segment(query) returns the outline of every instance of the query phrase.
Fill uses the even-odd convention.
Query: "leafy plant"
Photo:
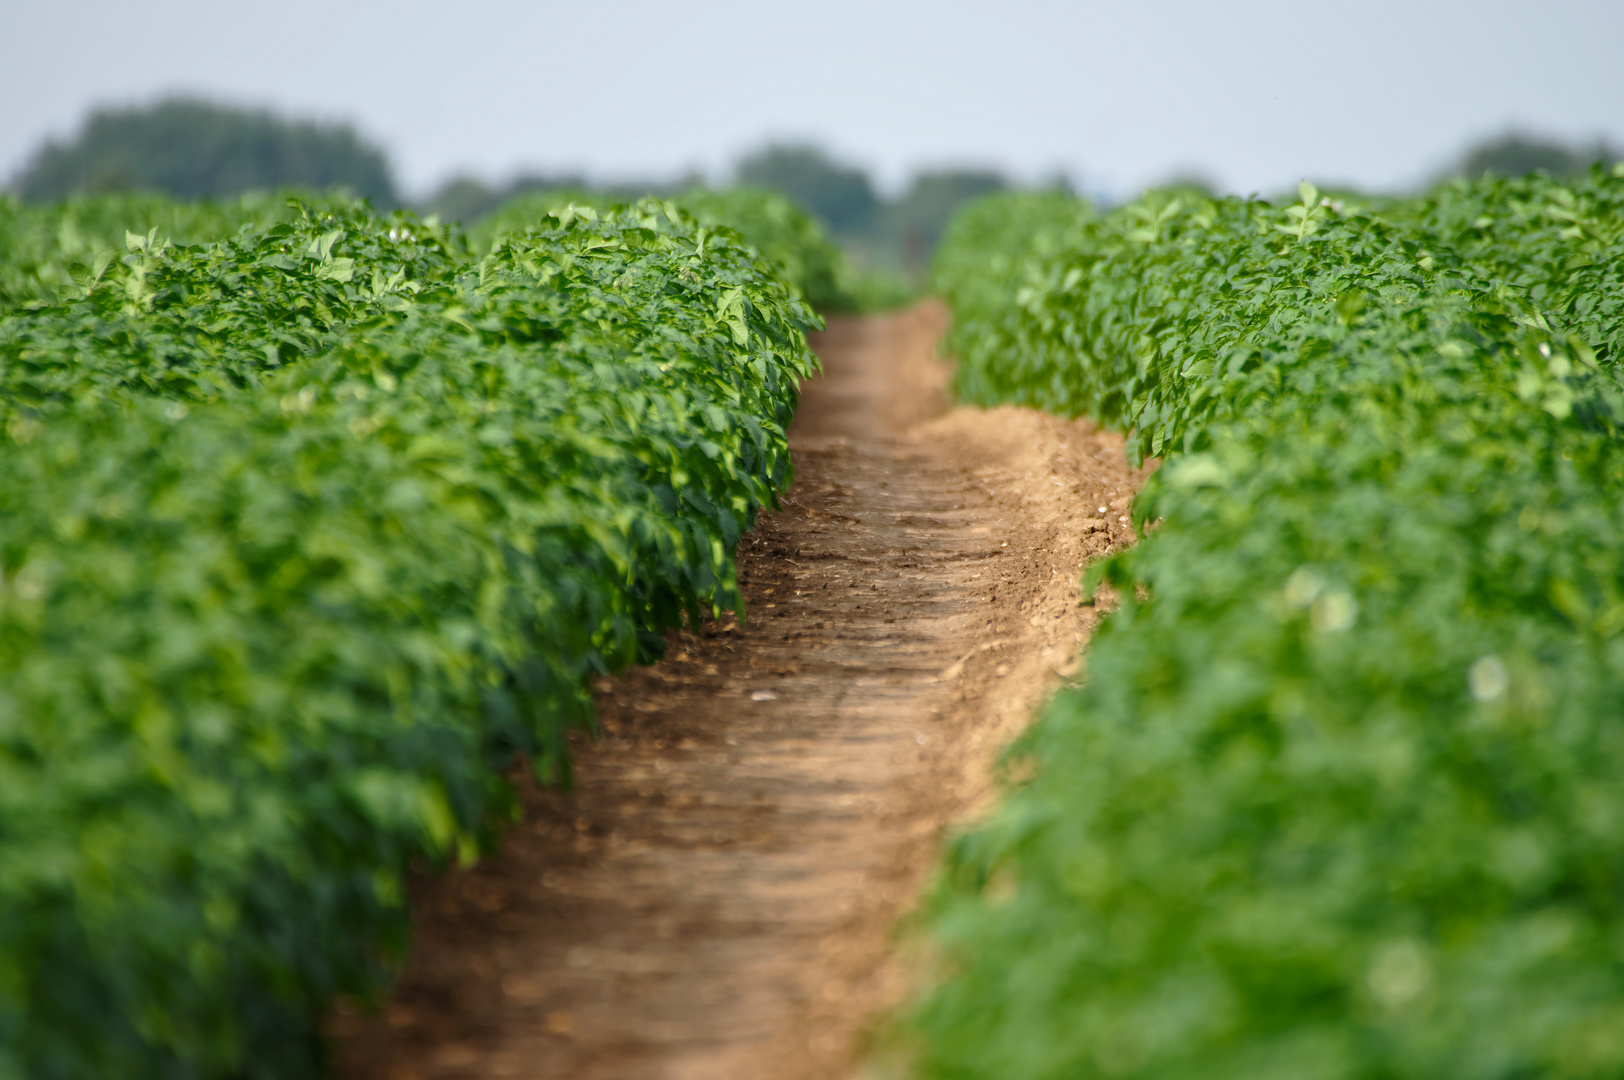
[[[1090,646],[1088,686],[1061,693],[1017,750],[1038,765],[991,822],[955,842],[933,907],[943,975],[913,1014],[924,1072],[941,1077],[1605,1077],[1624,1071],[1624,801],[1614,780],[1624,767],[1624,592],[1619,435],[1624,396],[1612,370],[1618,320],[1594,286],[1614,270],[1623,178],[1600,172],[1570,187],[1546,179],[1450,185],[1419,201],[1347,210],[1305,185],[1293,207],[1156,192],[1041,249],[1032,219],[1015,214],[1008,230],[960,231],[977,245],[946,253],[952,283],[998,254],[1019,268],[1023,288],[953,285],[971,387],[1130,427],[1132,449],[1169,458],[1134,507],[1138,520],[1159,522],[1137,546],[1092,572],[1124,598]]]
[[[155,229],[163,240],[179,245],[196,245],[228,237],[247,224],[264,228],[292,217],[287,195],[246,195],[232,201],[183,203],[161,195],[130,194],[81,197],[43,206],[27,206],[9,195],[0,196],[0,313],[30,302],[53,299],[96,265],[98,259],[115,260],[126,250],[126,234],[145,235]]]
[[[566,730],[591,725],[587,678],[658,654],[665,629],[740,604],[731,555],[742,532],[791,480],[785,429],[812,361],[804,335],[818,320],[745,246],[664,203],[646,202],[600,216],[586,209],[537,219],[476,260],[453,231],[356,207],[297,210],[291,220],[194,247],[166,246],[151,232],[61,297],[0,318],[0,570],[0,1077],[306,1077],[320,1068],[314,1017],[335,993],[375,993],[408,935],[402,876],[414,860],[473,859],[514,801],[500,774],[520,754],[548,781],[566,775]]]
[[[765,189],[738,187],[718,191],[695,188],[674,200],[685,210],[708,224],[733,228],[772,265],[782,279],[794,285],[809,304],[821,311],[850,310],[855,304],[845,285],[846,269],[841,250],[818,223],[788,199]]]
[[[820,311],[848,310],[854,305],[843,281],[847,274],[842,253],[822,227],[787,198],[763,189],[739,188],[718,191],[695,187],[673,200],[678,207],[709,227],[732,229],[770,265],[780,279],[793,286],[807,302]],[[624,203],[622,199],[581,188],[527,193],[509,201],[476,224],[471,234],[477,247],[486,248],[516,228],[520,229],[540,215],[560,212],[571,206],[591,207],[594,212],[606,212]]]

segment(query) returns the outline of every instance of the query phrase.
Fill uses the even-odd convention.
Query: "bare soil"
[[[815,343],[826,374],[808,385],[791,436],[798,479],[779,512],[764,517],[738,553],[748,619],[672,636],[667,659],[597,687],[603,737],[580,745],[573,790],[524,789],[525,817],[484,864],[422,883],[416,892],[417,945],[392,999],[376,1014],[341,1008],[331,1018],[339,1075],[354,1080],[514,1077],[584,1080],[810,1080],[853,1076],[866,1023],[902,998],[908,982],[890,930],[917,896],[945,831],[986,805],[994,759],[1059,679],[1076,676],[1079,651],[1099,614],[1076,598],[1079,568],[1133,538],[1123,515],[1141,474],[1125,465],[1120,438],[1025,409],[949,409],[946,365],[933,354],[947,319],[939,305],[925,304],[895,315],[834,321]]]

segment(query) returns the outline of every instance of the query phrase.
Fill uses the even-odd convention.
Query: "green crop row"
[[[110,254],[115,258],[125,250],[125,234],[132,230],[144,235],[156,227],[160,235],[176,245],[194,245],[220,240],[247,224],[266,228],[294,217],[286,196],[255,194],[224,202],[178,202],[163,196],[141,193],[78,198],[45,206],[27,206],[11,195],[0,193],[0,312],[57,296],[63,289],[72,289],[75,273],[82,277],[98,258]]]
[[[672,200],[702,223],[733,228],[816,310],[832,312],[852,310],[857,304],[848,280],[850,273],[841,250],[818,223],[786,197],[764,189],[739,187],[720,190],[694,188]],[[606,206],[609,200],[588,191],[548,191],[521,195],[498,208],[474,225],[470,233],[476,247],[486,247],[509,229],[540,214],[558,211],[569,205]]]
[[[911,1017],[922,1072],[941,1078],[1203,1077],[1473,1080],[1624,1075],[1624,391],[1617,380],[1618,276],[1624,263],[1624,177],[1600,173],[1571,186],[1540,178],[1448,186],[1423,199],[1349,210],[1305,187],[1296,206],[1156,193],[1099,218],[984,204],[959,221],[943,255],[963,393],[980,401],[1019,400],[1129,429],[1132,452],[1168,458],[1134,506],[1146,536],[1090,576],[1113,583],[1122,603],[1089,645],[1087,685],[1061,693],[1014,752],[1035,766],[991,820],[954,843],[930,914],[941,970]]]
[[[514,803],[502,772],[519,757],[550,781],[565,773],[567,729],[590,726],[589,677],[658,655],[665,629],[740,604],[731,556],[742,532],[791,480],[785,429],[813,360],[804,337],[818,319],[733,232],[700,224],[668,203],[538,217],[475,259],[453,231],[344,206],[249,221],[222,241],[183,247],[132,234],[124,254],[77,260],[69,281],[0,317],[0,1070],[4,1079],[306,1077],[320,1072],[319,1013],[337,993],[374,994],[406,941],[403,876],[414,863],[473,858]]]
[[[135,194],[76,198],[63,203],[34,208],[0,192],[0,311],[57,295],[105,254],[122,252],[127,230],[143,235],[156,228],[159,237],[181,246],[222,240],[246,225],[263,229],[289,220],[289,194],[252,194],[226,202],[177,202],[161,195]],[[675,204],[703,224],[734,229],[817,311],[848,311],[858,306],[851,273],[840,250],[819,224],[783,196],[757,188],[714,189],[695,188],[674,199]],[[538,192],[517,197],[474,224],[469,235],[476,253],[487,253],[498,238],[575,204],[598,213],[612,209],[620,200],[582,189]],[[340,212],[343,203],[314,200],[313,205],[330,212]]]

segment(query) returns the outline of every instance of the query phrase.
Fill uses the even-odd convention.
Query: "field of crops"
[[[712,196],[697,219],[669,202],[522,216],[476,252],[455,228],[345,203],[264,199],[211,207],[124,196],[39,209],[0,201],[0,907],[0,1078],[306,1077],[318,1074],[320,1012],[337,993],[372,994],[406,938],[403,878],[411,867],[475,858],[514,803],[503,771],[522,757],[547,781],[567,774],[566,731],[592,724],[588,678],[657,655],[665,629],[738,605],[733,555],[741,534],[791,481],[785,430],[813,361],[804,334],[821,324],[790,275],[828,255],[823,235],[779,198],[748,196],[752,213],[807,243],[781,243],[771,264],[727,227],[729,198]]]
[[[1624,1076],[1624,388],[1619,381],[1624,285],[1624,172],[1598,170],[1574,184],[1541,177],[1449,184],[1419,199],[1343,205],[1305,185],[1292,205],[1157,192],[1102,216],[1065,196],[1001,196],[962,214],[938,258],[938,283],[953,306],[959,393],[974,402],[1021,402],[1129,430],[1129,452],[1166,461],[1134,506],[1146,538],[1089,575],[1112,584],[1122,604],[1089,648],[1087,686],[1061,694],[1014,753],[1030,762],[997,815],[953,846],[930,912],[940,971],[911,1017],[924,1074],[944,1078],[1220,1077],[1466,1080]]]
[[[668,631],[742,606],[734,558],[741,537],[792,480],[787,436],[821,310],[859,307],[836,245],[779,195],[742,189],[618,206],[536,194],[461,229],[337,200],[258,197],[212,205],[124,195],[34,208],[0,198],[0,1080],[319,1076],[322,1013],[337,996],[375,997],[407,948],[409,873],[479,859],[517,807],[509,770],[523,762],[548,784],[569,777],[569,733],[593,727],[591,679],[658,657]],[[1287,206],[1166,190],[1103,214],[1061,193],[999,194],[960,214],[935,262],[962,401],[1029,405],[1125,432],[1130,459],[1164,462],[1134,505],[1142,541],[1087,573],[1119,605],[1088,648],[1086,681],[1061,693],[1015,750],[1002,808],[953,843],[927,905],[933,967],[900,1032],[922,1075],[945,1078],[1232,1077],[1248,1080],[1509,1080],[1624,1076],[1624,380],[1624,169],[1583,178],[1459,181],[1412,200],[1332,199],[1306,184]]]

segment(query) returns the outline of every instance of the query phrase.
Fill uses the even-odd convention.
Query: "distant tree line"
[[[773,144],[741,160],[735,173],[740,182],[782,191],[825,222],[835,235],[879,263],[901,260],[904,269],[917,270],[928,259],[949,219],[962,204],[1009,186],[1005,177],[992,170],[955,168],[917,172],[900,196],[890,200],[880,198],[867,174],[857,167],[838,162],[812,145]]]
[[[96,194],[135,190],[159,191],[181,199],[224,198],[252,190],[290,186],[321,190],[344,187],[384,208],[398,202],[386,154],[346,125],[286,119],[268,111],[231,107],[189,98],[172,98],[146,106],[94,110],[73,140],[47,143],[33,156],[14,185],[26,201],[48,202],[83,193]]]
[[[1571,145],[1561,140],[1513,130],[1477,143],[1468,148],[1448,174],[1472,178],[1488,173],[1504,177],[1520,177],[1536,171],[1543,171],[1555,177],[1569,176],[1585,172],[1595,163],[1610,163],[1620,160],[1620,152],[1602,139],[1588,146]]]

